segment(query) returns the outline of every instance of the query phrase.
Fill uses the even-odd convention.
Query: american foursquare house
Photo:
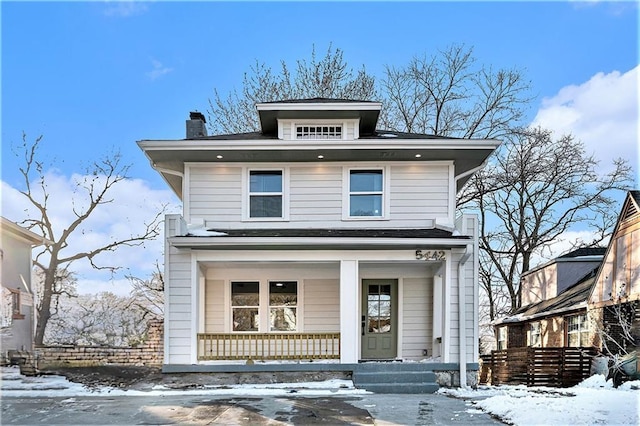
[[[497,140],[471,140],[375,130],[382,105],[377,102],[316,98],[256,104],[261,128],[260,132],[207,136],[205,116],[193,111],[186,123],[186,140],[144,140],[137,142],[152,164],[183,203],[183,215],[168,214],[165,223],[165,372],[210,371],[352,371],[355,384],[376,391],[430,392],[435,381],[449,385],[465,384],[478,367],[478,225],[476,216],[456,214],[456,194],[499,145]],[[442,379],[441,371],[449,371],[451,379]]]

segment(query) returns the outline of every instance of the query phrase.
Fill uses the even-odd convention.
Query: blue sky
[[[478,61],[488,65],[521,69],[531,82],[535,98],[527,114],[530,122],[574,133],[606,163],[611,155],[627,156],[637,168],[638,7],[635,2],[319,2],[258,2],[254,3],[192,2],[5,2],[1,3],[2,29],[1,83],[2,103],[1,123],[2,147],[3,215],[18,221],[21,211],[9,190],[21,186],[11,145],[20,141],[23,130],[31,137],[44,134],[44,153],[57,161],[60,190],[64,192],[64,178],[82,171],[82,166],[115,148],[133,165],[130,173],[139,190],[146,190],[153,201],[175,201],[135,143],[139,139],[175,139],[184,137],[184,124],[190,110],[206,112],[215,87],[223,94],[241,84],[243,74],[257,59],[277,68],[281,59],[292,65],[299,58],[309,58],[313,43],[322,54],[330,44],[343,50],[346,61],[355,68],[362,66],[381,79],[384,65],[405,65],[413,55],[429,55],[456,42],[472,47]],[[149,264],[153,253],[139,256],[142,263]]]

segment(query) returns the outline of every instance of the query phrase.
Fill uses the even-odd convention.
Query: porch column
[[[340,341],[341,345],[340,350],[340,363],[357,363],[359,358],[359,349],[360,335],[358,331],[360,326],[359,315],[359,297],[358,260],[344,260],[340,262],[340,330],[341,336]]]

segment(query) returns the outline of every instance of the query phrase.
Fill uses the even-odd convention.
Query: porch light
[[[323,159],[324,157],[324,155],[318,155],[317,158],[319,159]]]
[[[417,154],[416,153],[415,158],[420,158],[423,156],[421,154]]]
[[[221,159],[224,157],[221,155],[217,155],[216,157],[217,159]]]

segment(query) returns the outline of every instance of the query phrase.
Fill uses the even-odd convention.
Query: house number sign
[[[416,259],[421,260],[434,260],[432,261],[444,260],[446,259],[446,255],[445,251],[441,250],[416,250]]]

